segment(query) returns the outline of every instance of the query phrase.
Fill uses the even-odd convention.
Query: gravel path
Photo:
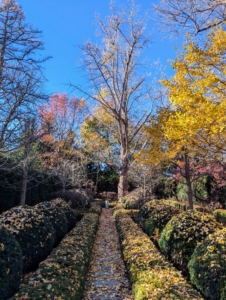
[[[83,295],[83,300],[108,300],[112,299],[119,300],[132,300],[130,284],[126,274],[126,270],[124,265],[118,239],[118,235],[116,229],[115,220],[112,215],[112,209],[102,209],[102,213],[100,217],[99,225],[93,249],[91,262],[87,278],[84,296]]]

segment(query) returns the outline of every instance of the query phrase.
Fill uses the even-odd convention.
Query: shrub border
[[[192,287],[182,276],[181,273],[172,266],[159,251],[142,230],[127,214],[119,214],[116,218],[116,223],[119,234],[119,238],[124,258],[132,285],[132,289],[135,300],[144,300],[149,299],[156,300],[164,296],[164,299],[195,299],[199,300],[203,299],[199,292]]]
[[[36,271],[26,284],[22,284],[18,293],[11,299],[18,300],[22,296],[27,296],[27,299],[43,299],[43,294],[48,299],[56,298],[79,300],[83,295],[86,276],[91,256],[92,248],[98,226],[99,216],[94,213],[86,213],[83,218],[70,233],[68,233],[58,246],[53,251],[46,260],[41,263]]]

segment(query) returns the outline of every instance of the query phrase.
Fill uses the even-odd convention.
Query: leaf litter
[[[112,209],[103,209],[100,217],[98,229],[92,252],[92,256],[85,286],[85,290],[83,300],[108,300],[112,299],[119,300],[133,300],[130,283],[126,271],[120,248],[114,217],[112,215]]]

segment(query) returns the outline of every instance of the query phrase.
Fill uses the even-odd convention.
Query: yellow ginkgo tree
[[[199,45],[191,41],[185,45],[185,49],[174,63],[175,74],[173,78],[162,82],[168,90],[170,103],[169,109],[162,109],[146,129],[149,136],[149,143],[147,148],[141,153],[140,158],[142,161],[151,164],[164,161],[176,163],[183,160],[184,166],[184,175],[188,189],[189,208],[193,208],[191,177],[191,162],[197,161],[202,162],[212,162],[225,163],[224,155],[226,148],[226,95],[225,84],[226,66],[225,62],[226,48],[226,32],[221,28],[213,30],[206,38],[205,42]]]
[[[207,37],[205,42],[200,46],[191,41],[185,46],[185,50],[175,62],[174,67],[176,73],[173,79],[163,81],[169,92],[172,109],[175,113],[168,119],[165,130],[165,136],[170,140],[176,139],[181,141],[181,147],[184,147],[184,138],[189,141],[193,147],[199,148],[200,155],[216,160],[222,159],[222,154],[226,149],[225,139],[226,137],[226,77],[226,65],[225,61],[226,53],[226,33],[221,27],[212,31]]]

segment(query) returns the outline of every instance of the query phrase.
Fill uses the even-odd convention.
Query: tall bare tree
[[[14,142],[14,138],[20,128],[22,118],[25,119],[27,113],[34,109],[34,104],[36,104],[38,99],[43,98],[40,88],[43,81],[42,69],[42,64],[47,58],[42,58],[39,53],[43,48],[43,44],[40,38],[41,32],[25,22],[25,17],[21,7],[17,4],[15,0],[3,0],[0,4],[0,149],[9,150]],[[9,146],[9,141],[12,144]]]
[[[150,91],[145,81],[147,70],[141,69],[144,64],[142,61],[142,54],[151,39],[145,33],[145,28],[146,24],[144,15],[139,16],[138,7],[132,2],[128,7],[124,7],[119,10],[112,3],[111,8],[111,14],[104,22],[97,16],[100,32],[103,38],[100,46],[87,42],[82,48],[85,56],[84,65],[88,75],[89,82],[91,82],[91,91],[83,90],[79,86],[75,86],[89,98],[98,102],[114,119],[117,124],[118,129],[120,153],[119,164],[119,173],[118,196],[120,200],[127,193],[128,187],[128,173],[131,156],[130,150],[135,138],[139,133],[143,126],[150,116],[151,110]],[[129,124],[133,124],[133,133],[129,132]]]
[[[164,27],[164,29],[173,33],[179,33],[183,30],[189,31],[194,34],[198,34],[216,26],[224,24],[226,20],[226,0],[161,0],[160,3],[155,5],[155,8],[159,16],[160,21]]]

